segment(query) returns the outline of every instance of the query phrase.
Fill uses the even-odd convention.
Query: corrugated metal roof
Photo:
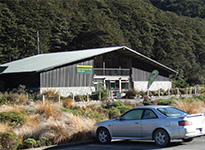
[[[0,69],[2,74],[11,73],[30,72],[39,72],[47,70],[78,61],[85,59],[94,57],[95,56],[110,52],[117,50],[126,50],[130,52],[134,55],[136,55],[142,57],[147,60],[160,66],[172,73],[177,73],[177,72],[147,57],[127,47],[123,46],[119,46],[117,47],[97,48],[93,49],[81,50],[62,52],[54,53],[41,54],[29,57],[11,62],[0,65]]]

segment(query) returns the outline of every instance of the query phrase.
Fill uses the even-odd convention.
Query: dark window
[[[132,110],[128,112],[121,117],[121,120],[136,120],[141,119],[143,111],[144,110],[138,109],[134,109],[136,110]]]
[[[150,119],[157,118],[156,114],[151,110],[147,109],[147,111],[146,109],[143,115],[143,119]]]

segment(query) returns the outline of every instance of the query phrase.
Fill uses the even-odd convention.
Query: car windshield
[[[187,113],[172,107],[161,107],[163,108],[158,108],[157,110],[168,117],[184,117],[190,114]]]

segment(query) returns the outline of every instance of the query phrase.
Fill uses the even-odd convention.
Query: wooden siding
[[[151,72],[149,72],[135,68],[132,68],[132,77],[133,81],[148,81],[149,77]],[[157,81],[169,81],[169,78],[161,75],[158,75],[156,79],[154,80]]]
[[[138,59],[133,59],[132,62],[132,80],[135,81],[148,81],[148,79],[150,75],[151,72],[156,69],[157,70],[159,71],[159,75],[158,76],[155,80],[156,81],[169,81],[169,76],[168,72],[165,72],[165,71],[150,64],[137,60]]]
[[[93,66],[93,60],[90,60],[82,62],[74,64],[54,69],[49,71],[43,72],[40,75],[40,86],[43,87],[77,87],[90,86],[92,85],[93,75],[94,74],[78,74],[76,71],[76,65],[89,65]]]

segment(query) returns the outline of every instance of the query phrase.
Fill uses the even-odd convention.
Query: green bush
[[[198,99],[205,102],[205,94],[201,94],[195,97],[194,98],[195,100]]]
[[[8,132],[4,132],[0,133],[0,149],[5,150],[17,150],[18,147],[22,144],[22,140],[14,133]]]
[[[26,148],[33,148],[37,146],[37,143],[35,139],[31,138],[28,138],[24,140],[23,143],[23,147]]]
[[[121,113],[119,109],[112,107],[114,108],[109,109],[108,116],[109,114],[109,119],[112,119],[116,117],[121,115]]]
[[[150,97],[146,95],[144,96],[143,105],[151,105],[152,103],[151,99],[149,98]]]
[[[8,103],[7,99],[2,96],[0,96],[0,105],[3,105]]]
[[[126,93],[125,97],[130,99],[134,99],[132,98],[136,97],[137,93],[138,95],[139,93],[136,89],[132,88],[134,89],[129,89]]]
[[[110,107],[114,107],[125,106],[122,102],[118,101],[112,103],[108,106]]]
[[[85,101],[87,100],[87,96],[85,95],[76,95],[74,98],[76,102]]]
[[[38,140],[37,141],[37,146],[39,147],[44,146],[48,146],[52,144],[50,140],[46,137],[42,137]]]
[[[19,112],[11,111],[13,112],[1,112],[0,115],[0,121],[6,123],[8,123],[8,125],[14,127],[18,127],[22,125],[23,125],[24,122],[26,117],[25,115]]]
[[[170,105],[175,103],[178,99],[173,97],[172,98],[166,99],[159,99],[155,100],[155,104],[157,102],[158,105]]]
[[[118,106],[117,109],[119,109],[121,114],[125,113],[127,111],[133,107],[131,106]]]
[[[102,100],[106,100],[107,99],[109,95],[109,91],[103,86],[102,85],[101,90],[96,91],[92,93],[93,95],[92,94],[91,99],[97,100],[101,99]]]

